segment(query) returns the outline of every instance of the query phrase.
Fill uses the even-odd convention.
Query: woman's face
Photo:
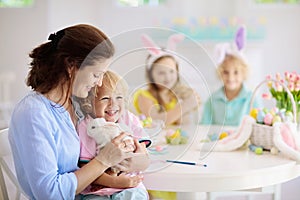
[[[109,89],[105,87],[103,87],[97,92],[97,96],[95,102],[95,104],[96,116],[100,118],[101,117],[105,118],[106,121],[113,122],[117,122],[121,116],[125,109],[125,98],[120,87],[117,86],[115,90]]]
[[[110,63],[110,59],[107,59],[107,60],[99,62],[97,64],[90,66],[86,66],[82,68],[81,68],[76,72],[76,76],[74,81],[72,94],[78,97],[82,98],[86,98],[88,95],[88,93],[91,89],[92,88],[97,85],[101,86],[104,73],[106,72],[108,68],[108,64]]]
[[[239,90],[242,86],[242,84],[244,80],[244,75],[242,71],[242,70],[237,67],[233,66],[224,66],[222,71],[221,72],[221,77],[224,83],[224,86],[226,90],[231,91]]]
[[[170,89],[175,85],[178,79],[178,73],[176,67],[176,62],[171,58],[167,57],[162,59],[161,59],[157,62],[154,65],[152,71],[152,76],[153,80],[158,86],[159,87],[164,87]]]

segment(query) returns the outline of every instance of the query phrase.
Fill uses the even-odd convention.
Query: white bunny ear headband
[[[176,57],[171,52],[176,50],[177,43],[178,43],[184,40],[185,36],[181,34],[175,34],[171,35],[168,39],[167,46],[166,50],[164,50],[153,42],[153,41],[148,35],[144,34],[141,37],[142,41],[144,45],[147,49],[150,54],[150,58],[147,61],[146,65],[147,69],[150,69],[154,62],[161,57],[168,56],[170,56],[176,59]]]
[[[246,39],[246,30],[245,26],[241,26],[236,32],[234,44],[228,43],[221,43],[216,45],[215,50],[215,60],[218,65],[222,63],[227,55],[234,55],[243,59],[244,61],[245,59],[245,58],[242,52],[242,51],[245,47]]]

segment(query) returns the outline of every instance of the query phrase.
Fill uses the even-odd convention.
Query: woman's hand
[[[115,175],[114,180],[111,186],[111,187],[118,188],[129,188],[136,187],[143,179],[143,175],[140,174],[136,175],[129,175],[125,173],[123,173],[118,176],[116,176]]]
[[[138,140],[134,139],[134,143],[136,148],[132,157],[124,160],[117,165],[115,166],[118,170],[128,172],[139,171],[143,171],[147,169],[150,164],[150,161],[146,147],[144,143],[139,143]]]
[[[127,145],[126,141],[124,141],[124,138],[129,135],[125,133],[121,133],[120,135],[115,138],[109,143],[104,146],[99,153],[95,158],[98,161],[104,165],[104,166],[109,167],[116,165],[124,160],[124,159],[131,158],[134,154],[130,152],[134,151],[134,147],[131,145]]]

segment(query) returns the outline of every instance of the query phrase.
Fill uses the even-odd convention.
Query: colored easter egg
[[[209,137],[211,141],[215,141],[218,140],[219,137],[218,134],[214,133],[210,135],[209,136]]]
[[[257,118],[258,110],[257,108],[253,108],[252,110],[251,108],[250,115],[250,116],[254,118],[255,120]]]
[[[250,150],[254,152],[258,155],[261,155],[263,152],[263,148],[262,147],[251,144],[248,146]]]
[[[180,132],[181,131],[177,130],[174,132],[175,133],[170,136],[171,139],[178,138],[180,137]]]
[[[175,130],[169,129],[167,130],[166,131],[166,136],[170,136],[173,135],[174,131]]]
[[[188,142],[188,138],[186,137],[181,137],[180,142],[180,144],[186,144]]]
[[[181,144],[180,143],[180,139],[181,141],[180,137],[175,137],[177,138],[172,138],[171,137],[170,144],[175,145]]]
[[[264,124],[268,125],[272,125],[273,115],[271,113],[267,113],[264,118]]]
[[[146,120],[152,123],[152,118],[151,117],[147,117]]]
[[[275,124],[277,122],[281,122],[281,117],[277,115],[273,117],[272,124]]]
[[[142,113],[139,117],[141,121],[142,119],[142,121],[146,119],[146,116],[143,114]]]
[[[226,132],[222,132],[219,137],[220,140],[228,136],[228,133]]]
[[[267,108],[263,108],[263,112],[266,114],[270,112],[269,111]]]
[[[159,152],[163,150],[163,147],[159,145],[155,147],[155,150]]]
[[[257,115],[256,119],[258,123],[263,123],[265,115],[265,113],[261,110],[260,110]]]
[[[278,113],[276,112],[272,109],[272,111],[271,109],[269,113],[273,116],[274,116]]]
[[[182,130],[181,131],[181,136],[186,137],[187,137],[187,132]]]
[[[279,151],[277,148],[273,147],[272,146],[271,151],[270,149],[271,154],[276,155],[280,152]]]
[[[255,150],[255,152],[257,155],[261,155],[263,153],[263,149],[261,147],[257,147]]]

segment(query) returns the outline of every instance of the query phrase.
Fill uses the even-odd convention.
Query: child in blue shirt
[[[241,51],[244,46],[244,38],[245,30],[241,29],[237,32],[236,39],[236,46],[233,46],[227,43],[217,45],[217,49],[219,52],[217,63],[219,64],[217,70],[217,72],[224,85],[219,89],[213,93],[205,103],[203,113],[201,124],[210,124],[232,126],[238,126],[242,120],[243,116],[248,114],[250,110],[250,103],[252,95],[252,92],[245,87],[244,81],[247,79],[249,68]],[[255,99],[253,106],[255,107],[259,107],[257,102]]]

